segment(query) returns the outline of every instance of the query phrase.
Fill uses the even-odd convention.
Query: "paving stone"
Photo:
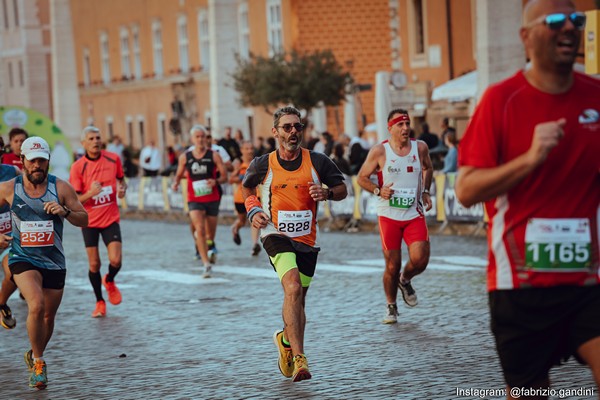
[[[123,268],[116,280],[124,296],[120,306],[108,305],[107,319],[90,318],[95,301],[87,276],[87,261],[80,232],[75,228],[67,227],[64,240],[68,263],[67,283],[54,334],[45,355],[48,366],[49,386],[45,392],[36,393],[27,387],[28,374],[21,355],[29,348],[25,326],[27,307],[15,294],[9,302],[19,323],[12,332],[0,328],[0,399],[271,399],[294,398],[321,399],[445,399],[458,398],[456,388],[502,389],[504,385],[490,332],[484,266],[452,264],[462,255],[484,260],[487,245],[483,237],[432,236],[432,264],[449,267],[433,267],[412,281],[419,295],[419,306],[410,309],[399,302],[399,323],[391,326],[380,323],[386,307],[382,286],[383,258],[377,233],[323,233],[319,266],[307,298],[307,324],[305,346],[313,376],[311,380],[294,384],[282,377],[277,368],[277,354],[270,335],[281,326],[282,290],[264,252],[252,258],[249,229],[242,230],[242,246],[233,244],[228,226],[218,226],[217,243],[219,254],[213,278],[202,280],[200,262],[193,260],[193,244],[187,224],[180,222],[123,220],[124,256]],[[551,374],[554,388],[593,387],[592,374],[572,360]],[[102,248],[103,274],[107,271],[106,251]]]

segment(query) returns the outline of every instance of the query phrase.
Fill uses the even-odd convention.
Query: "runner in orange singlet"
[[[233,223],[232,228],[233,241],[239,246],[241,243],[241,238],[239,234],[239,230],[246,225],[247,218],[242,191],[242,187],[241,183],[245,175],[246,171],[254,156],[254,147],[250,141],[244,141],[241,146],[241,152],[242,154],[241,163],[238,159],[234,160],[234,170],[229,179],[229,183],[237,185],[233,195],[235,209],[237,214],[237,220]],[[253,243],[252,253],[253,257],[259,254],[261,248],[258,242],[258,231],[255,227],[251,226],[251,235]]]
[[[304,126],[300,121],[300,112],[292,107],[285,107],[275,111],[272,132],[279,143],[278,149],[253,160],[246,172],[242,188],[249,219],[254,227],[261,229],[261,240],[272,265],[279,277],[284,292],[283,311],[284,329],[275,331],[273,338],[279,353],[278,365],[282,374],[295,382],[312,378],[304,352],[305,308],[305,298],[316,267],[319,249],[317,218],[319,202],[330,200],[338,201],[347,197],[347,188],[342,174],[332,160],[324,154],[301,148]],[[257,196],[257,188],[260,184],[260,200]]]

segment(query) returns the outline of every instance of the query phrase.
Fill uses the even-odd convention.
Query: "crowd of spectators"
[[[140,151],[124,145],[120,137],[116,134],[106,146],[106,150],[117,154],[122,160],[125,177],[152,176],[170,176],[176,171],[178,156],[188,148],[180,144],[166,147],[163,157],[153,141],[149,141]],[[360,131],[358,136],[351,137],[343,133],[336,137],[328,131],[318,133],[312,129],[307,134],[304,144],[310,150],[322,152],[330,157],[345,176],[352,176],[357,174],[365,160],[372,144],[367,138],[366,131]],[[427,123],[421,123],[418,139],[424,141],[430,149],[434,169],[444,173],[457,171],[456,158],[458,142],[455,129],[450,126],[448,118],[444,118],[441,125],[442,131],[440,135],[431,132]],[[232,127],[226,127],[221,138],[217,140],[213,138],[213,144],[223,147],[233,160],[241,158],[241,144],[246,140],[241,129],[236,129],[234,134]],[[0,135],[1,161],[8,164],[16,152],[13,148],[19,148],[21,143],[15,143],[20,139],[19,131],[15,130],[12,134],[10,142],[6,146]],[[273,137],[256,136],[253,141],[255,157],[260,156],[271,152],[276,149],[276,143]],[[74,155],[75,160],[82,156],[81,151],[76,151]],[[414,129],[410,135],[414,137]]]

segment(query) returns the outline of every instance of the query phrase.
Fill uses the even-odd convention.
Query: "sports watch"
[[[380,194],[380,189],[381,188],[377,187],[373,190],[373,194],[377,196],[381,195]]]

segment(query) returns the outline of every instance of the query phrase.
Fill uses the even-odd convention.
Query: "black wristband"
[[[65,219],[71,214],[71,210],[67,207],[65,206],[62,207],[66,210],[66,213],[63,218]]]
[[[328,193],[327,198],[328,200],[332,200],[334,195],[333,191],[330,189],[328,189]]]

